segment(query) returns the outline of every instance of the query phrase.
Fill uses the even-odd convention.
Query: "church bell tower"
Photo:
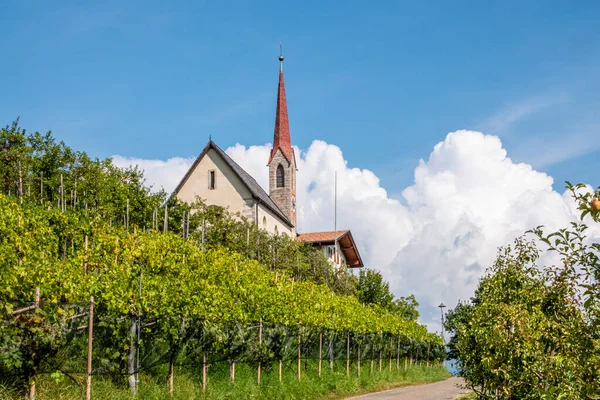
[[[280,54],[279,58],[280,64],[279,82],[273,145],[268,162],[269,172],[269,194],[271,198],[293,225],[293,230],[294,237],[296,232],[296,163],[294,151],[291,144],[285,89],[284,86],[284,77],[282,67],[284,57]]]

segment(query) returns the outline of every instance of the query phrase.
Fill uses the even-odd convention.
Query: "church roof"
[[[201,160],[211,148],[215,150],[231,168],[252,193],[253,197],[272,211],[279,218],[290,227],[294,226],[285,215],[256,181],[256,180],[241,167],[217,145],[211,139],[194,162],[180,182],[174,191],[174,194],[177,194]]]
[[[268,163],[270,164],[279,149],[287,160],[295,163],[295,155],[291,143],[289,124],[283,73],[282,69],[280,69],[276,115],[273,146],[270,155]]]
[[[300,234],[296,237],[298,241],[320,246],[325,245],[330,245],[334,244],[334,241],[337,241],[343,253],[349,268],[359,267],[359,268],[364,266],[363,262],[353,238],[350,230],[342,230],[340,231],[312,232]]]

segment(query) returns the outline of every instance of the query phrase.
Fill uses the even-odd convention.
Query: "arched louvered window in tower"
[[[281,188],[285,187],[285,183],[284,170],[283,166],[280,164],[279,164],[276,171],[276,185],[279,189],[280,186]]]

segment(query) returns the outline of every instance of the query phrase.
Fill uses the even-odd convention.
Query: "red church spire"
[[[276,116],[274,134],[273,147],[269,159],[270,164],[278,149],[280,149],[285,158],[290,162],[295,162],[295,157],[291,142],[287,108],[285,91],[283,69],[282,71],[283,56],[280,54],[279,58],[280,62],[280,68],[277,103]]]

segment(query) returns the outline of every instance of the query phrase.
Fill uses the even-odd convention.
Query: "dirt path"
[[[346,400],[436,400],[441,400],[452,399],[461,394],[469,392],[468,390],[460,389],[457,385],[464,383],[461,378],[453,377],[444,381],[428,384],[412,386],[396,389],[350,398]]]

